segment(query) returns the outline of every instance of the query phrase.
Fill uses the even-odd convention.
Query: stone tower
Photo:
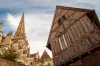
[[[1,44],[3,34],[2,30],[3,26],[2,22],[1,24],[0,22],[0,42]]]
[[[14,37],[12,46],[14,50],[15,49],[20,55],[20,59],[17,60],[20,61],[23,63],[26,63],[27,61],[27,57],[29,57],[29,50],[30,52],[28,41],[26,39],[25,29],[24,18],[24,12],[23,14],[20,21],[19,25],[15,34]]]
[[[19,25],[16,32],[14,36],[15,42],[15,43],[18,42],[18,49],[23,49],[23,54],[27,54],[28,56],[29,52],[29,48],[28,41],[26,39],[25,29],[24,18],[24,12],[23,14],[20,21]]]
[[[23,14],[20,21],[19,25],[16,32],[14,36],[15,39],[26,39],[25,33],[25,29],[24,18],[24,12]]]
[[[4,24],[0,23],[0,43],[2,47],[0,49],[0,53],[1,55],[4,51],[5,50],[12,49],[16,51],[19,55],[19,59],[18,57],[17,62],[20,62],[28,66],[30,66],[30,65],[32,61],[30,61],[34,58],[30,58],[30,52],[29,54],[30,48],[28,43],[28,39],[27,41],[25,31],[24,17],[24,12],[23,14],[20,21],[19,25],[15,33],[15,34],[13,38],[13,33],[11,31],[5,36],[3,36],[2,29],[3,25]]]

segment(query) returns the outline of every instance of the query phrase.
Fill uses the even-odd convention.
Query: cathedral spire
[[[19,25],[16,32],[14,36],[16,40],[17,39],[23,39],[21,38],[25,39],[26,38],[25,34],[25,30],[24,17],[24,12],[23,14],[20,21]]]

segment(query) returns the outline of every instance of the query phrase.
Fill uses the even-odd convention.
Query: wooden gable
[[[82,18],[86,15],[88,15],[92,16],[92,19],[94,15],[94,18],[96,25],[100,27],[100,24],[98,24],[99,21],[96,15],[94,10],[85,9],[79,8],[67,7],[61,6],[57,6],[55,12],[52,24],[48,39],[47,43],[47,47],[50,49],[51,49],[50,44],[50,42],[61,35],[69,28]],[[76,27],[74,26],[72,27],[71,28],[72,28]],[[72,30],[73,32],[73,29]]]

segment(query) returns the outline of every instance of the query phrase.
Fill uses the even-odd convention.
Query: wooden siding
[[[83,55],[85,53],[89,52],[98,46],[98,43],[100,43],[100,32],[99,28],[100,29],[95,22],[97,20],[91,20],[91,18],[90,18],[88,13],[92,12],[92,9],[91,11],[89,10],[84,11],[80,10],[79,11],[75,9],[76,10],[72,10],[71,8],[71,11],[68,7],[68,10],[64,10],[64,9],[57,8],[56,10],[56,14],[55,14],[53,22],[50,33],[48,40],[48,44],[49,42],[53,53],[53,57],[55,66],[60,66],[60,65],[70,61],[73,62],[73,58],[74,59],[77,57],[81,57],[81,55]],[[62,21],[61,22],[61,23],[58,22]],[[92,15],[94,14],[89,14]],[[93,16],[92,17],[93,19]]]

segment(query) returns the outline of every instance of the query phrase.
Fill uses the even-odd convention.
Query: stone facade
[[[2,53],[5,49],[12,49],[16,51],[20,56],[19,57],[21,58],[17,59],[17,62],[20,62],[26,65],[31,66],[30,63],[31,65],[32,58],[30,58],[30,53],[29,55],[30,50],[29,46],[28,41],[26,38],[25,29],[24,18],[24,14],[23,14],[18,27],[16,32],[14,36],[13,36],[12,32],[10,32],[5,36],[3,36],[2,27],[3,29],[3,25],[1,22],[0,27],[0,46],[1,44],[0,51],[1,55]]]
[[[33,59],[32,58],[33,62],[32,63],[31,62],[32,66],[37,66],[37,65],[39,62],[40,57],[39,56],[39,52],[32,54],[30,54],[31,59],[32,57]]]

